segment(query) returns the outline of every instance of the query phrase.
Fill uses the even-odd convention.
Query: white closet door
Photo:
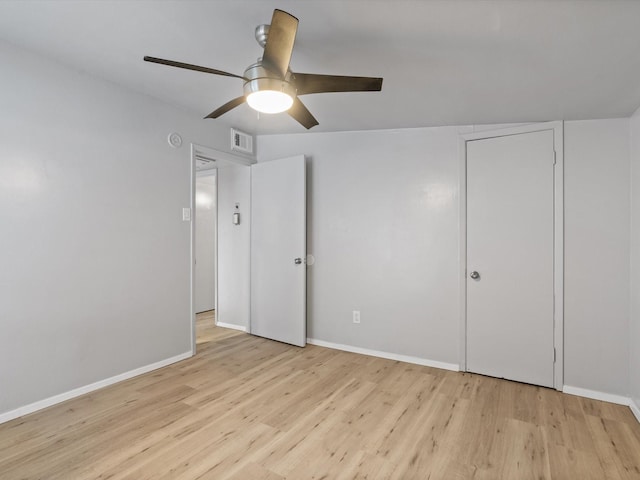
[[[552,387],[554,383],[554,153],[553,131],[544,131],[467,141],[467,370],[474,372],[544,386]]]

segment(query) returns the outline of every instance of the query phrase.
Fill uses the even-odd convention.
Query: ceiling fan
[[[289,67],[299,20],[290,14],[275,8],[270,25],[259,25],[255,30],[256,40],[265,49],[262,58],[248,67],[241,76],[215,69],[180,62],[145,56],[145,61],[218,75],[238,78],[244,80],[244,95],[227,102],[204,118],[217,118],[246,101],[253,109],[263,113],[279,113],[285,111],[308,130],[319,123],[300,100],[299,96],[308,94],[334,92],[381,91],[383,78],[325,75],[292,72]]]

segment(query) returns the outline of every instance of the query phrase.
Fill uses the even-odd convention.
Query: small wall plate
[[[174,148],[179,148],[182,144],[182,138],[179,134],[174,132],[175,133],[170,133],[168,137],[168,144]]]

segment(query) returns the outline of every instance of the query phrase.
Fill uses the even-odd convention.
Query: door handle
[[[479,279],[480,277],[480,276],[479,272],[475,271],[472,271],[470,274],[470,278],[475,279]]]
[[[294,261],[295,264],[297,265],[302,264],[302,258],[295,258]]]

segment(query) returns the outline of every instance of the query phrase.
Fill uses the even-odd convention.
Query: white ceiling
[[[202,117],[242,92],[242,80],[188,71],[141,61],[147,55],[202,65],[239,74],[262,53],[252,33],[256,25],[269,22],[274,8],[284,9],[300,19],[291,69],[298,72],[385,77],[382,93],[335,93],[304,96],[302,99],[321,124],[311,131],[335,131],[451,125],[617,117],[630,115],[640,104],[640,1],[601,0],[553,1],[530,0],[364,1],[238,1],[67,1],[23,2],[0,2],[0,38],[51,57],[70,66],[173,104]],[[258,134],[304,132],[303,128],[285,114],[260,116],[244,105],[216,120],[202,120],[222,123]]]

